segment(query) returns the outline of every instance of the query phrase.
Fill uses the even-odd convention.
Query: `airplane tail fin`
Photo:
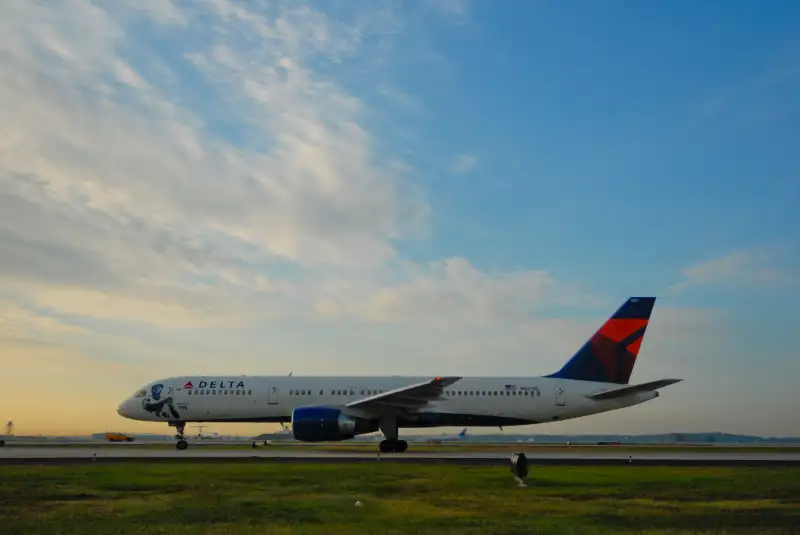
[[[459,438],[465,438],[467,433],[467,428],[463,428],[461,432],[458,435]]]
[[[609,383],[628,384],[649,320],[656,298],[652,297],[631,297],[620,307],[559,371],[547,377]]]

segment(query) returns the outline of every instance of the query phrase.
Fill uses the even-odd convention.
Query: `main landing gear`
[[[188,447],[188,443],[185,439],[184,434],[185,426],[185,422],[170,422],[169,425],[175,427],[176,427],[177,433],[174,438],[178,439],[175,447],[179,450],[186,450]]]
[[[396,452],[400,453],[405,452],[408,446],[406,441],[400,440],[398,438],[398,429],[397,420],[393,418],[387,418],[379,421],[379,427],[387,439],[381,442],[379,446],[381,452]]]
[[[385,453],[392,452],[396,452],[400,453],[405,452],[408,446],[406,441],[400,440],[394,439],[396,440],[383,440],[379,445],[380,451]]]

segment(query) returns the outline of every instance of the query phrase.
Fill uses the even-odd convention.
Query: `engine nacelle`
[[[301,407],[293,410],[292,415],[292,429],[295,439],[306,442],[338,441],[350,439],[358,434],[371,431],[366,430],[369,426],[368,422],[345,415],[339,409],[328,407]]]
[[[640,403],[646,402],[659,397],[659,392],[657,390],[641,392],[636,395],[636,400]]]

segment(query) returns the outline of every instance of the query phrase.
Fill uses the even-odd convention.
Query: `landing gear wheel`
[[[176,448],[179,450],[186,450],[188,447],[188,443],[186,440],[180,439],[176,444]]]
[[[396,452],[401,453],[407,450],[407,442],[402,440],[383,440],[379,445],[380,451],[385,453],[392,452]]]

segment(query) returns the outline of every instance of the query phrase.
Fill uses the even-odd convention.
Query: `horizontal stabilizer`
[[[586,396],[591,399],[601,400],[618,398],[637,393],[656,390],[682,381],[682,379],[663,379],[635,385],[631,385],[603,391]]]

